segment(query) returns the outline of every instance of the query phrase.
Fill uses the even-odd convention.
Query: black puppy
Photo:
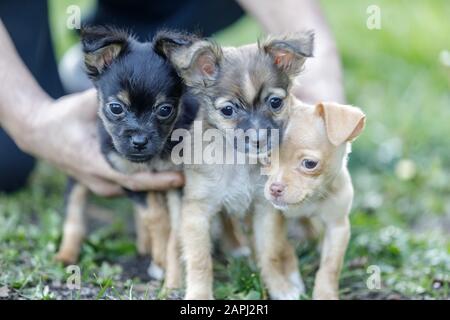
[[[178,169],[170,162],[170,134],[176,127],[189,125],[185,123],[196,116],[188,114],[195,111],[195,105],[187,98],[183,99],[183,83],[167,60],[163,52],[158,50],[158,44],[150,42],[139,42],[126,32],[106,27],[85,28],[81,35],[87,73],[92,80],[98,92],[99,108],[99,133],[103,154],[112,167],[124,173],[132,173],[145,170],[157,171]],[[149,273],[156,278],[162,278],[162,271],[166,266],[166,258],[167,246],[177,246],[169,240],[170,226],[168,210],[179,210],[179,196],[177,192],[160,193],[152,192],[147,193],[126,191],[135,202],[135,211],[138,251],[142,254],[151,254],[153,262],[149,269]],[[57,259],[66,263],[74,263],[78,258],[82,241],[85,234],[85,226],[83,214],[88,193],[87,188],[72,180],[69,184],[66,202],[66,216],[62,242]],[[182,105],[187,107],[182,118]]]

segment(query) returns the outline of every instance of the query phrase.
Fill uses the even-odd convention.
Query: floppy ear
[[[314,44],[314,33],[311,31],[305,31],[292,34],[289,34],[277,37],[270,37],[263,42],[262,48],[272,59],[274,64],[280,69],[288,74],[288,76],[293,77],[299,74],[307,57],[312,57]]]
[[[324,120],[328,138],[333,145],[337,146],[345,142],[350,142],[357,138],[364,128],[366,115],[358,108],[351,106],[328,102],[317,104],[316,109],[318,113]]]
[[[162,31],[156,34],[154,41],[155,51],[168,59],[188,86],[207,86],[216,79],[219,69],[219,65],[222,58],[222,51],[220,47],[212,41],[199,38],[197,36],[184,33]]]
[[[112,62],[125,52],[128,46],[128,43],[130,36],[127,32],[109,27],[84,27],[81,32],[81,39],[84,55],[84,60],[88,76],[93,79],[95,79],[110,66]]]

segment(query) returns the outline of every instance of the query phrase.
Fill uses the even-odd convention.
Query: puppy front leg
[[[254,225],[253,229],[256,253],[261,272],[262,277],[268,289],[270,297],[277,300],[287,300],[298,299],[304,291],[304,285],[298,269],[298,263],[294,248],[287,239],[286,220],[282,214],[269,206],[255,205]]]
[[[86,232],[84,212],[85,210],[88,194],[88,189],[71,178],[69,178],[66,194],[65,203],[65,219],[63,229],[62,241],[58,252],[55,259],[66,264],[72,264],[77,262],[81,248],[82,242]]]
[[[179,237],[181,218],[181,192],[177,190],[169,190],[166,195],[168,207],[170,215],[170,223],[171,227],[167,250],[166,274],[164,287],[168,289],[176,289],[181,287],[182,283],[182,276],[180,256],[180,243]]]
[[[136,240],[136,245],[138,253],[142,256],[151,255],[151,242],[150,233],[146,225],[143,209],[141,209],[136,203],[134,213],[135,220]]]
[[[224,212],[220,212],[220,217],[223,230],[223,243],[224,251],[229,251],[231,255],[236,258],[245,257],[249,256],[252,253],[247,243],[246,238],[240,227],[239,221],[234,217]]]
[[[322,248],[320,267],[317,273],[313,293],[313,298],[319,300],[339,299],[338,295],[339,277],[344,257],[350,237],[350,223],[347,215],[339,220],[330,221],[326,222],[325,236]]]
[[[182,211],[181,236],[184,256],[186,264],[186,300],[208,300],[213,299],[213,294],[212,290],[213,282],[212,259],[211,254],[210,222],[211,212],[209,212],[209,206],[205,203],[199,200],[185,199],[183,204]]]
[[[166,259],[167,247],[170,231],[170,221],[164,194],[155,192],[147,192],[145,205],[139,204],[136,205],[136,210],[144,227],[137,226],[138,238],[143,240],[150,244],[151,248],[152,261],[148,271],[149,275],[157,280],[161,280],[164,274],[164,270],[166,266]],[[143,235],[139,235],[139,232],[143,232]]]

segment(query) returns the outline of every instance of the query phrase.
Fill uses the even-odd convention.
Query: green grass
[[[341,297],[351,299],[448,299],[450,282],[450,148],[450,96],[449,92],[450,70],[439,62],[440,51],[450,50],[449,29],[450,2],[444,0],[426,1],[378,1],[326,0],[322,5],[337,40],[343,61],[346,91],[349,102],[362,108],[368,115],[367,129],[354,145],[350,164],[356,192],[352,221],[352,235],[341,280]],[[68,275],[63,267],[52,260],[61,236],[64,175],[41,163],[26,189],[14,195],[0,195],[0,287],[8,286],[10,298],[48,299],[63,298],[125,299],[167,297],[159,291],[159,285],[144,278],[146,261],[137,259],[133,240],[131,207],[126,200],[93,199],[95,203],[113,211],[103,219],[92,219],[95,226],[83,247],[83,253],[79,264],[82,274],[82,291],[69,291],[64,285]],[[224,259],[215,264],[215,296],[226,299],[258,299],[267,297],[254,264],[245,260]],[[50,9],[58,57],[77,39],[65,26],[65,7],[72,2],[52,0]],[[262,33],[255,21],[247,17],[217,36],[219,43],[235,45],[253,41]],[[315,273],[318,263],[318,254],[314,243],[298,244],[300,266],[308,291],[304,298],[310,298]],[[382,30],[366,29],[366,7],[372,4],[380,5],[382,17]],[[380,268],[382,285],[380,290],[369,290],[366,283],[370,275],[367,268],[372,265]],[[91,1],[85,0],[81,8],[89,8]],[[175,293],[167,298],[179,298]]]

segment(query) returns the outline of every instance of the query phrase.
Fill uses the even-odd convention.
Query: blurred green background
[[[449,298],[450,274],[450,55],[450,2],[445,0],[380,1],[322,0],[321,4],[334,34],[342,57],[346,92],[349,103],[363,108],[367,115],[367,127],[362,136],[354,143],[350,163],[356,194],[352,219],[353,233],[341,281],[341,297],[368,299]],[[27,189],[12,196],[0,196],[0,286],[7,285],[18,298],[54,298],[69,297],[59,285],[67,277],[62,267],[50,261],[60,240],[64,176],[41,163]],[[134,243],[126,226],[131,218],[130,207],[126,201],[96,199],[97,203],[116,211],[117,215],[111,223],[102,224],[91,234],[83,248],[81,263],[84,281],[93,293],[79,293],[74,297],[119,298],[155,297],[146,289],[140,291],[136,288],[146,282],[139,278],[130,276],[121,257],[135,257]],[[266,298],[255,267],[247,261],[226,259],[216,266],[217,281],[215,291],[217,298]],[[56,53],[59,58],[78,39],[65,26],[67,6],[75,1],[50,0],[50,14]],[[223,45],[237,45],[252,42],[263,34],[255,19],[246,17],[215,37]],[[318,257],[313,243],[298,245],[301,269],[310,293]],[[366,8],[377,4],[381,10],[381,30],[368,30]],[[370,290],[366,284],[369,274],[367,269],[371,264],[381,268],[381,289]],[[85,13],[95,4],[90,0],[77,1]]]

